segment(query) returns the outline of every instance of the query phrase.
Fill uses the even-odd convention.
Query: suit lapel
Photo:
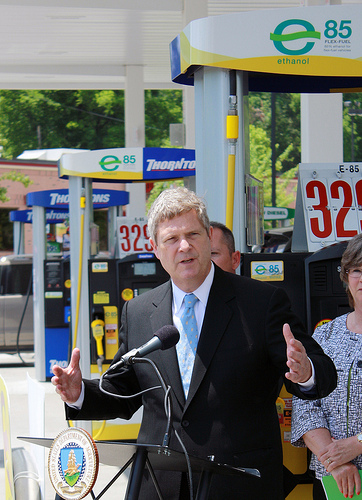
[[[235,296],[234,292],[230,290],[230,285],[225,274],[215,266],[215,274],[213,283],[211,287],[201,332],[196,355],[194,368],[191,381],[189,393],[185,409],[189,404],[196,392],[209,366],[233,314],[231,309],[227,303]]]
[[[158,356],[157,365],[161,370],[165,379],[166,384],[171,386],[181,406],[183,407],[185,400],[178,363],[176,349],[175,347],[163,351],[159,351],[154,354]],[[156,297],[153,303],[153,312],[150,317],[150,319],[153,331],[156,331],[163,326],[168,324],[173,326],[172,309],[172,289],[170,280],[165,288],[165,292]]]

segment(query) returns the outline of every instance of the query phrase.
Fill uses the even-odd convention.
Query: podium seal
[[[85,430],[76,428],[68,428],[60,433],[54,440],[49,451],[48,464],[48,471],[50,480],[55,490],[61,498],[68,500],[79,500],[86,496],[92,489],[96,480],[98,472],[99,464],[98,452],[95,443],[90,435]]]

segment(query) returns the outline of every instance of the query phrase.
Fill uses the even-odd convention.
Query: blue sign
[[[60,210],[54,209],[46,210],[46,223],[52,224],[61,223],[65,221],[65,220],[69,218],[69,211]],[[9,217],[11,222],[15,222],[32,223],[33,221],[33,213],[31,209],[26,210],[10,211]]]
[[[146,181],[154,181],[168,179],[172,179],[180,177],[195,176],[195,150],[188,149],[166,148],[143,148],[143,179]]]
[[[55,208],[69,210],[69,193],[68,189],[61,189],[59,190],[48,190],[28,193],[26,196],[26,200],[27,206],[41,206],[47,208]],[[109,190],[93,189],[93,208],[96,209],[108,208],[114,206],[119,206],[129,204],[129,193],[125,191]]]

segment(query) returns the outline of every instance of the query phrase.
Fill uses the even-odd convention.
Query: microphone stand
[[[139,498],[140,489],[142,480],[143,472],[146,465],[149,471],[160,500],[163,500],[162,494],[155,475],[147,456],[147,451],[142,448],[138,448],[135,454],[131,470],[125,499],[126,498],[130,500]],[[127,364],[146,363],[150,364],[154,369],[159,380],[165,392],[165,408],[167,419],[166,429],[163,440],[162,446],[168,447],[169,443],[172,418],[172,412],[171,395],[170,391],[171,387],[167,386],[160,372],[154,362],[147,358],[130,357],[127,361]]]
[[[172,410],[171,387],[167,386],[156,364],[148,358],[141,358],[136,356],[134,357],[130,357],[127,361],[128,365],[139,363],[148,363],[153,367],[158,378],[165,393],[165,411],[167,418],[167,423],[162,445],[163,447],[168,448],[170,437],[170,432],[172,424]],[[182,446],[187,464],[190,493],[190,500],[193,500],[193,491],[192,472],[187,451],[175,430],[176,436]],[[153,470],[150,470],[150,465],[147,461],[147,465],[160,499],[162,500],[162,496],[159,490],[156,477],[155,476]],[[139,460],[140,466],[143,469],[145,465],[147,457],[140,456]],[[135,460],[137,460],[137,455]]]
[[[147,451],[142,448],[138,448],[134,456],[133,463],[129,478],[127,490],[125,498],[128,500],[138,500],[144,468],[147,466],[158,495],[161,500],[163,500],[162,494],[155,475],[147,455]],[[172,424],[172,410],[171,387],[167,385],[155,363],[147,357],[137,357],[132,350],[124,361],[124,366],[127,366],[138,363],[146,363],[152,366],[162,386],[147,389],[141,393],[154,389],[162,387],[165,393],[165,411],[167,419],[166,429],[164,435],[161,447],[168,448],[170,439],[170,435]],[[174,430],[175,434],[183,449],[187,464],[190,493],[190,500],[194,500],[193,499],[192,470],[188,454],[176,430]],[[107,370],[101,377],[99,385],[102,392],[108,393],[102,387],[102,378],[108,374]],[[124,397],[128,398],[133,396],[112,395],[120,398]],[[198,498],[204,498],[203,496]]]
[[[162,446],[167,447],[169,446],[170,435],[170,431],[172,423],[172,408],[171,391],[171,387],[166,385],[165,381],[162,376],[162,375],[154,362],[147,358],[143,358],[133,357],[129,359],[129,364],[143,363],[147,363],[151,365],[154,369],[157,376],[165,393],[165,411],[167,418],[167,423],[165,432],[162,444]]]

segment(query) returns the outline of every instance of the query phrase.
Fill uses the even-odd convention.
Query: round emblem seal
[[[99,464],[98,452],[95,443],[90,435],[85,430],[78,428],[68,428],[60,433],[54,440],[50,449],[48,460],[48,471],[51,482],[58,495],[64,499],[75,500],[81,499],[87,495],[92,489],[96,480],[98,472]]]

